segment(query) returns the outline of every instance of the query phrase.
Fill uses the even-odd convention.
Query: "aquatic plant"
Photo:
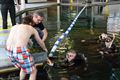
[[[68,36],[64,38],[60,44],[59,43],[57,50],[56,48],[56,53],[63,54],[68,50],[72,48],[73,48],[73,40],[71,40],[69,36]],[[53,45],[58,38],[62,35],[63,31],[62,28],[59,32],[58,31],[56,35],[55,33],[55,36],[49,40],[50,47],[51,47],[52,49]]]

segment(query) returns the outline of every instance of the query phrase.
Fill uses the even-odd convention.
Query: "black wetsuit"
[[[84,57],[81,55],[76,55],[75,59],[69,62],[67,59],[65,59],[61,62],[60,63],[56,63],[55,62],[54,67],[60,68],[64,68],[75,67],[79,67],[83,65],[86,65],[86,62],[85,57]]]
[[[16,19],[15,21],[16,16],[15,7],[14,0],[1,0],[1,11],[3,22],[3,29],[7,29],[7,17],[8,11],[9,11],[11,19],[12,25],[12,26],[16,24]]]
[[[107,48],[105,44],[101,44],[103,45],[101,46],[102,48],[102,52],[103,50],[104,54],[114,54],[119,52],[118,46],[117,48],[115,44],[112,44],[110,48]]]
[[[64,72],[65,71],[66,71],[67,76],[68,74],[69,76],[70,77],[65,77],[69,80],[81,80],[80,76],[81,72],[85,71],[84,70],[87,66],[86,60],[85,57],[84,57],[81,55],[77,55],[74,60],[70,61],[70,62],[66,59],[59,63],[59,62],[54,64],[53,68],[59,69]],[[65,74],[65,73],[64,73],[64,74]]]
[[[120,67],[119,53],[119,48],[114,44],[112,44],[110,48],[107,48],[105,45],[105,43],[102,47],[102,50],[101,50],[104,54],[103,55],[103,59],[109,63],[109,65],[113,66],[111,67],[117,67],[115,68]]]

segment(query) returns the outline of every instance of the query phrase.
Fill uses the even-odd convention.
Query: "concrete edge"
[[[13,66],[12,67],[8,67],[3,69],[0,69],[0,75],[2,73],[6,73],[15,71],[19,70],[19,69]],[[44,64],[42,63],[37,63],[36,66],[42,66]]]
[[[59,3],[53,2],[51,3],[45,3],[44,5],[40,6],[33,7],[29,8],[25,8],[25,9],[20,11],[16,13],[16,16],[20,16],[18,15],[25,13],[23,12],[34,10],[47,7],[57,5],[59,5]]]

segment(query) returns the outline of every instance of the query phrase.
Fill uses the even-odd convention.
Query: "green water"
[[[70,32],[68,36],[60,43],[58,48],[57,49],[54,54],[55,55],[59,56],[58,60],[55,60],[55,62],[60,61],[62,56],[63,58],[64,56],[66,51],[70,50],[68,49],[73,49],[77,51],[77,52],[84,53],[88,60],[88,68],[86,71],[82,70],[75,70],[71,71],[64,69],[58,69],[52,68],[49,73],[53,80],[62,80],[64,78],[69,80],[69,77],[76,74],[76,72],[78,73],[82,80],[110,80],[110,77],[112,73],[112,68],[111,64],[102,58],[102,57],[97,50],[99,49],[99,46],[98,37],[101,33],[106,32],[107,32],[107,28],[106,27],[107,23],[106,22],[107,16],[103,15],[105,16],[99,14],[98,16],[97,14],[92,16],[91,17],[91,13],[90,9],[92,8],[88,8],[87,14],[86,15],[84,11],[81,18],[80,16],[72,30]],[[61,23],[60,28],[59,27],[56,31],[52,28],[53,30],[50,29],[49,31],[49,35],[48,42],[50,50],[51,50],[52,47],[57,38],[62,35],[62,33],[66,31],[66,30],[73,20],[75,16],[74,14],[79,12],[81,8],[80,7],[76,7],[75,6],[73,11],[68,8],[70,7],[66,6],[62,6],[64,7],[61,7],[61,13],[60,18]],[[94,20],[92,24],[94,25],[91,25],[91,19],[93,19]],[[102,18],[99,19],[97,16],[104,17],[104,19]],[[76,8],[79,10],[77,12]],[[84,40],[86,42],[81,42]],[[53,18],[55,17],[50,17]],[[53,20],[52,22],[54,22]],[[118,43],[117,45],[119,45]],[[117,61],[119,61],[118,59]]]

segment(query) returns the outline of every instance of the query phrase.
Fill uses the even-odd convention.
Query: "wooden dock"
[[[47,57],[48,59],[47,54],[46,52],[39,52],[41,53],[36,53],[32,54],[33,57],[35,61],[35,64],[38,66],[42,66],[45,61],[47,61]],[[12,64],[11,62],[11,64],[3,66],[1,64],[0,69],[0,75],[2,73],[6,73],[16,71],[20,69],[14,67]]]

